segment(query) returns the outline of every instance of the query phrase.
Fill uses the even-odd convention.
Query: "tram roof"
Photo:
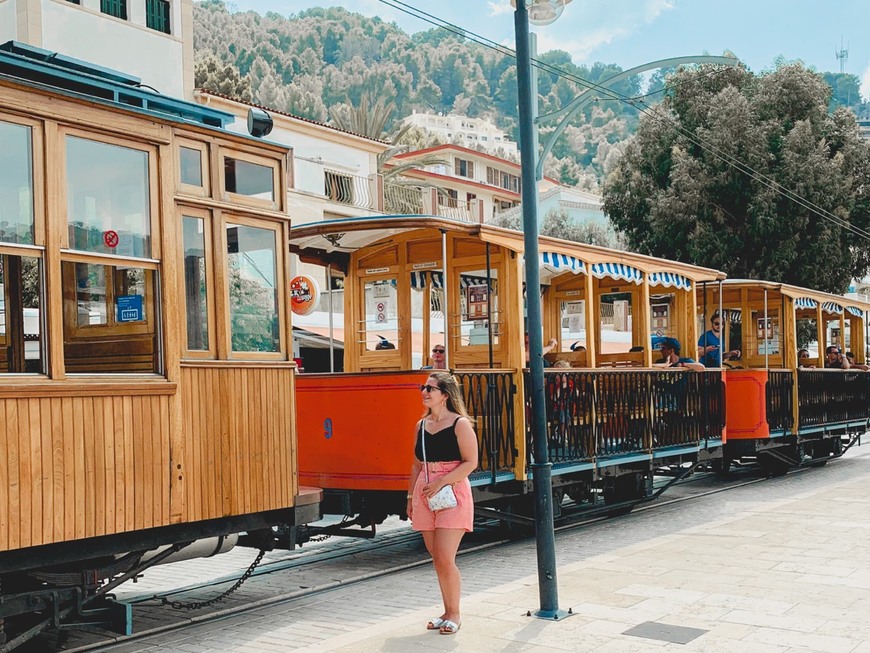
[[[728,279],[723,282],[723,286],[729,288],[757,288],[780,293],[795,300],[810,300],[804,302],[805,306],[798,306],[798,308],[816,308],[809,303],[813,302],[822,306],[823,310],[827,310],[826,305],[833,304],[844,309],[851,307],[859,310],[866,314],[870,309],[870,302],[863,301],[839,295],[778,282],[764,280],[744,279]]]
[[[309,260],[319,260],[324,263],[334,263],[353,252],[397,235],[414,231],[429,230],[459,233],[520,253],[524,252],[524,233],[491,225],[457,220],[440,216],[422,215],[389,215],[333,219],[292,227],[290,237],[290,250]],[[696,282],[723,280],[726,274],[716,270],[639,254],[544,236],[539,237],[539,251],[572,257],[589,264],[613,264],[630,266],[646,273],[669,273],[686,277]]]

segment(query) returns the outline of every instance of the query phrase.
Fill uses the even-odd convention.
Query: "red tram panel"
[[[766,387],[768,382],[768,372],[764,369],[747,369],[743,370],[730,370],[726,371],[726,410],[727,440],[744,440],[769,439],[770,431],[767,419]]]
[[[425,371],[376,374],[300,374],[296,380],[299,465],[300,483],[324,488],[358,490],[407,490],[415,440],[413,425],[424,413],[419,386],[428,379]],[[366,422],[359,421],[365,415]]]

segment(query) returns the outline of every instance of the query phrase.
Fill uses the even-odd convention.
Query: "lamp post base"
[[[552,621],[559,621],[574,615],[573,611],[569,608],[567,611],[559,609],[553,610],[547,610],[541,609],[534,612],[529,611],[526,616],[533,616],[540,619]]]

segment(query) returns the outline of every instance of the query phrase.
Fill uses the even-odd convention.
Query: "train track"
[[[287,603],[430,564],[430,560],[417,534],[405,528],[379,533],[376,539],[331,546],[323,545],[309,552],[303,551],[265,562],[253,573],[244,593],[240,592],[224,605],[200,610],[171,610],[170,604],[197,603],[238,580],[239,573],[156,593],[152,592],[124,596],[123,600],[134,605],[134,623],[164,621],[126,637],[75,633],[62,649],[68,653],[91,651],[106,651],[169,632],[222,620],[266,607]],[[636,506],[634,512],[660,509],[681,502],[696,500],[765,481],[757,469],[742,469],[725,481],[710,473],[696,474],[675,484],[681,495]],[[505,536],[493,521],[478,521],[474,534],[465,538],[459,557],[511,544],[532,537]],[[290,591],[276,592],[265,587],[256,589],[258,581],[291,569],[298,588]],[[557,532],[583,529],[610,517],[601,513],[583,519],[581,510],[578,517],[565,519],[556,528]],[[390,560],[388,566],[379,565],[378,560]],[[324,582],[324,574],[332,579]]]

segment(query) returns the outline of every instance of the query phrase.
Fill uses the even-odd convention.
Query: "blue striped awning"
[[[540,265],[555,272],[570,271],[575,274],[585,273],[585,263],[581,260],[568,255],[550,252],[540,252]]]
[[[633,267],[627,265],[616,263],[596,263],[591,266],[592,275],[599,279],[606,277],[617,279],[621,279],[638,284],[643,283],[643,273],[639,270]]]
[[[843,313],[843,307],[838,304],[834,302],[823,302],[822,305],[822,309],[830,313],[838,314],[838,315]]]
[[[817,302],[811,298],[807,297],[799,297],[794,299],[795,308],[800,309],[811,309],[817,307]]]
[[[669,287],[690,291],[692,287],[692,281],[685,276],[674,273],[666,272],[654,272],[649,275],[649,281],[650,285]]]
[[[847,306],[846,309],[848,312],[854,316],[859,317],[864,317],[864,312],[860,309],[851,306]]]

